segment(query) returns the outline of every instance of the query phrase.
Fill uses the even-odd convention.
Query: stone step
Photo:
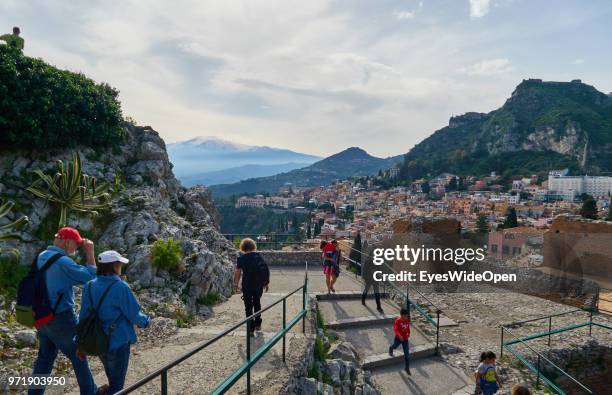
[[[320,293],[316,294],[317,300],[361,300],[362,296],[362,292],[358,291],[342,291],[334,293]],[[369,299],[374,299],[375,295],[371,292],[369,292],[366,298]],[[389,294],[385,293],[380,293],[380,298],[387,298]]]
[[[394,351],[394,355],[390,357],[388,353],[370,356],[366,357],[362,362],[362,368],[370,370],[375,368],[404,363],[404,356],[401,347]],[[430,343],[413,346],[411,343],[410,348],[410,360],[428,357],[435,355],[435,345]]]
[[[335,330],[347,328],[352,328],[360,326],[365,326],[380,325],[384,324],[388,325],[393,323],[393,322],[397,317],[397,315],[385,314],[378,315],[366,316],[361,317],[347,318],[331,321],[326,323],[327,328]]]

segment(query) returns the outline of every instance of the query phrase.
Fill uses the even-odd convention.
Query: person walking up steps
[[[86,395],[96,394],[97,389],[91,372],[86,360],[82,360],[77,357],[77,347],[74,339],[76,331],[77,319],[74,309],[75,303],[74,299],[73,286],[81,285],[95,278],[96,268],[93,242],[83,238],[75,228],[63,227],[56,233],[53,245],[40,253],[36,261],[36,269],[45,271],[44,275],[50,306],[55,306],[53,318],[47,323],[38,327],[39,350],[32,374],[46,376],[52,372],[53,366],[59,350],[69,359],[72,364],[80,389],[80,393]],[[76,251],[79,246],[83,247],[86,256],[87,266],[82,266],[76,263],[71,257]],[[44,388],[29,388],[28,395],[44,394]]]
[[[409,347],[410,327],[410,323],[409,312],[406,308],[402,308],[400,312],[400,317],[396,318],[393,324],[393,329],[395,336],[393,344],[389,348],[389,355],[393,357],[393,351],[401,345],[404,353],[405,370],[408,375],[411,375],[409,364]]]
[[[98,392],[112,394],[121,390],[124,386],[129,361],[131,344],[135,343],[137,339],[134,327],[146,328],[150,326],[151,318],[141,312],[141,308],[128,284],[121,280],[122,264],[126,264],[130,261],[115,251],[105,251],[98,256],[97,278],[86,284],[83,291],[79,322],[83,321],[92,312],[96,314],[101,323],[102,329],[109,337],[109,346],[107,352],[99,356],[108,379],[108,388]],[[85,359],[85,354],[78,353],[80,358]]]
[[[269,269],[262,256],[256,252],[257,246],[254,240],[245,237],[240,244],[240,250],[242,254],[237,260],[237,264],[234,277],[234,289],[238,291],[241,278],[242,278],[241,284],[242,298],[244,302],[246,318],[261,310],[261,304],[260,300],[264,290],[267,292],[269,287],[270,277]],[[256,330],[261,331],[262,319],[260,315],[251,320],[248,325],[248,335],[252,336]]]

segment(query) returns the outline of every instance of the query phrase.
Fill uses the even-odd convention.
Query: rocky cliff
[[[577,172],[594,174],[612,171],[612,98],[579,80],[568,82],[547,82],[537,79],[529,79],[519,84],[503,106],[487,114],[473,112],[451,118],[447,126],[435,132],[408,153],[401,169],[402,178],[411,179],[447,172],[463,175],[484,175],[492,171],[515,176],[544,173],[551,169],[567,167]]]
[[[162,315],[176,309],[185,313],[208,312],[206,306],[198,306],[197,299],[212,292],[227,296],[231,295],[232,263],[236,256],[236,249],[219,232],[216,226],[216,212],[208,190],[200,186],[185,189],[174,176],[164,142],[153,128],[126,125],[126,142],[115,148],[77,147],[82,159],[84,173],[97,178],[99,182],[108,181],[113,187],[112,209],[100,212],[96,217],[70,212],[68,223],[80,229],[83,234],[96,242],[96,250],[115,249],[128,256],[130,261],[126,269],[127,278],[135,290],[139,291],[143,303],[159,307]],[[24,190],[33,180],[32,171],[39,169],[51,173],[57,160],[70,160],[73,149],[40,152],[18,150],[0,151],[0,195],[16,202],[13,215],[27,215],[30,219],[29,226],[22,231],[22,241],[15,244],[22,253],[22,263],[28,264],[36,252],[50,243],[58,223],[57,210]],[[151,244],[157,240],[170,238],[180,241],[184,257],[178,273],[169,273],[152,266],[150,256]]]

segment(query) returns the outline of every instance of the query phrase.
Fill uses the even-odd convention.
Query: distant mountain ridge
[[[359,147],[352,147],[314,163],[306,167],[267,177],[253,178],[230,184],[212,185],[210,188],[216,198],[246,193],[276,193],[280,187],[289,183],[298,187],[328,185],[335,181],[356,176],[374,175],[380,170],[386,170],[402,160],[402,156],[398,156],[386,158],[378,158],[371,155]]]
[[[291,162],[288,163],[273,165],[248,164],[216,171],[199,173],[192,175],[182,177],[181,182],[187,187],[195,185],[209,185],[233,183],[246,179],[256,177],[263,177],[285,172],[305,167],[310,163],[299,163]]]
[[[317,156],[296,152],[286,149],[263,146],[253,146],[237,143],[214,137],[198,137],[190,140],[168,144],[168,153],[174,165],[174,171],[178,178],[186,184],[192,185],[200,183],[205,185],[213,179],[225,180],[229,182],[249,177],[274,174],[309,165],[321,159]],[[252,164],[257,171],[253,174],[245,176],[238,168]],[[242,174],[241,178],[235,179],[237,174]]]
[[[482,175],[495,171],[506,178],[534,174],[542,174],[551,169],[568,167],[575,172],[594,174],[612,171],[612,97],[578,80],[567,82],[545,82],[539,79],[529,79],[521,82],[501,108],[485,114],[473,112],[451,118],[448,126],[438,130],[409,151],[401,167],[400,177],[406,181],[447,172],[462,175]]]

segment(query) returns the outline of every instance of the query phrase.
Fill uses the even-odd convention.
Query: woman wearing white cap
[[[90,309],[94,309],[99,306],[97,314],[102,323],[103,330],[109,335],[110,339],[108,352],[100,356],[109,382],[107,393],[112,394],[117,392],[123,388],[128,366],[131,344],[136,342],[136,334],[133,326],[144,328],[149,326],[151,318],[141,312],[141,308],[128,284],[120,279],[122,264],[130,262],[116,251],[106,251],[98,255],[97,278],[87,283],[83,290],[82,301],[79,319],[83,320],[89,313]],[[101,304],[98,302],[106,294]]]

